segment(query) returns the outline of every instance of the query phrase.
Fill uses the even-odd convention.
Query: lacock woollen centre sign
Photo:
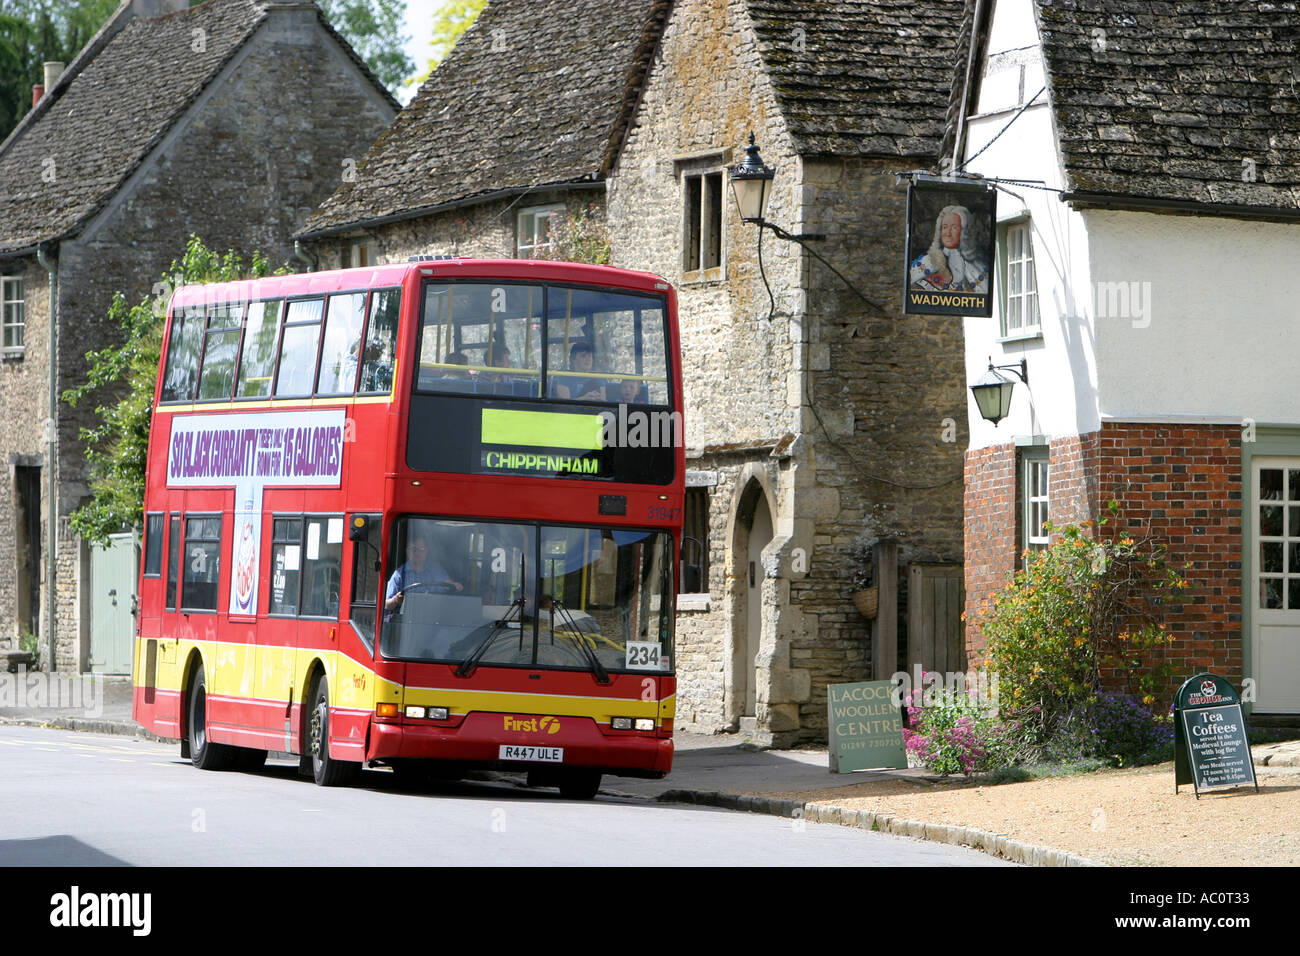
[[[1200,791],[1252,785],[1258,790],[1239,695],[1225,678],[1202,672],[1182,684],[1175,697],[1175,793],[1181,784],[1193,783],[1198,800]]]
[[[902,769],[908,766],[902,734],[902,707],[894,702],[895,682],[890,679],[828,686],[828,714],[830,771],[840,773],[868,769]]]

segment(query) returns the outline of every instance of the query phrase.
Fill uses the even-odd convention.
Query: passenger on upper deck
[[[605,401],[605,383],[597,379],[562,377],[553,388],[555,396],[561,398],[572,398],[590,401]],[[590,372],[594,364],[594,349],[588,342],[576,342],[570,349],[569,372]]]
[[[462,352],[458,351],[454,351],[447,354],[443,360],[445,365],[468,366],[468,357]],[[455,369],[442,369],[443,377],[454,379],[468,379],[470,376],[467,369],[463,371]]]

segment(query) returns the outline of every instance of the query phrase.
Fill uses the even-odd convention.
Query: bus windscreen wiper
[[[512,620],[511,615],[522,609],[523,599],[519,597],[512,605],[503,618],[493,622],[489,632],[484,638],[458,666],[455,672],[456,676],[465,677],[471,675],[478,664],[480,659],[498,636],[508,630],[507,626]],[[522,614],[520,614],[521,641],[522,639]]]
[[[519,594],[503,618],[494,622],[487,635],[461,663],[454,673],[460,677],[466,677],[472,674],[480,659],[501,632],[505,631],[513,613],[517,610],[519,614],[520,638],[522,646],[523,634],[523,621],[524,591],[527,587],[526,566],[525,556],[520,553],[520,587]]]
[[[555,610],[560,611],[564,620],[575,636],[574,639],[579,645],[597,678],[597,682],[603,685],[611,683],[611,679],[595,653],[589,645],[584,635],[579,631],[576,622],[562,602],[557,599],[552,599],[552,618]],[[552,630],[554,630],[554,620],[552,620]]]

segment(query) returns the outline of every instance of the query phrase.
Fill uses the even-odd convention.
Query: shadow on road
[[[103,852],[71,836],[58,835],[33,839],[0,841],[0,867],[25,867],[70,866],[84,867],[101,866],[130,866],[126,862]]]

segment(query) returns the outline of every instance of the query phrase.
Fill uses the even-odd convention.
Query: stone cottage
[[[429,254],[530,258],[546,251],[551,223],[562,214],[604,218],[605,179],[670,3],[665,0],[574,0],[561,18],[550,3],[526,1],[489,4],[399,117],[359,162],[355,179],[345,183],[311,216],[297,236],[314,250],[321,268],[361,266],[376,262],[403,262],[410,256]]]
[[[980,623],[991,595],[1011,577],[1024,552],[1050,543],[1044,521],[1059,525],[1104,517],[1113,499],[1120,511],[1105,530],[1162,545],[1190,583],[1164,621],[1175,641],[1167,652],[1182,680],[1207,669],[1245,687],[1255,723],[1300,715],[1300,408],[1295,399],[1295,356],[1300,353],[1300,321],[1286,279],[1300,250],[1300,106],[1295,87],[1298,5],[1183,0],[1147,10],[1114,0],[1078,5],[1025,0],[1000,0],[976,24],[973,78],[956,93],[967,117],[959,149],[973,173],[1005,180],[998,207],[999,264],[1004,291],[994,319],[966,319],[966,378],[973,382],[988,366],[1027,362],[1028,388],[1015,379],[1009,415],[996,426],[972,411],[966,466],[967,640],[974,651],[984,646]]]
[[[212,0],[190,10],[184,0],[126,0],[0,146],[0,290],[3,294],[3,347],[0,351],[0,447],[7,456],[8,480],[0,483],[0,509],[13,531],[0,537],[0,642],[39,632],[45,649],[53,604],[58,668],[130,672],[130,590],[92,587],[91,549],[68,530],[67,518],[89,494],[80,430],[94,423],[92,402],[73,409],[51,399],[85,378],[85,351],[110,344],[120,332],[104,319],[114,291],[135,302],[147,294],[193,232],[217,249],[261,250],[277,263],[293,258],[292,231],[354,168],[356,160],[396,114],[398,106],[345,41],[325,21],[314,3],[261,0]],[[113,619],[114,636],[92,636],[92,623]],[[52,581],[46,568],[52,550],[58,563]]]
[[[608,215],[616,262],[662,274],[678,287],[686,382],[688,466],[699,474],[700,537],[706,543],[707,595],[679,604],[679,726],[702,730],[737,726],[777,745],[825,738],[827,684],[889,675],[914,663],[956,671],[964,662],[943,652],[957,632],[965,397],[957,319],[900,314],[906,192],[895,182],[895,173],[937,167],[963,15],[961,2],[824,4],[770,0],[684,0],[675,4],[610,179]],[[752,130],[775,177],[766,218],[788,232],[824,235],[802,247],[741,223],[726,175]],[[872,628],[848,600],[854,547],[876,544],[880,610]]]
[[[605,220],[614,265],[657,272],[677,286],[684,351],[688,495],[677,640],[677,727],[706,732],[737,728],[781,746],[825,737],[827,684],[889,674],[913,658],[958,669],[965,393],[960,320],[900,315],[905,194],[894,173],[937,167],[964,13],[960,0],[921,4],[855,0],[834,5],[770,0],[575,1],[570,17],[552,18],[543,2],[492,3],[357,170],[300,232],[328,268],[431,254],[528,257],[546,242],[549,216],[588,208]],[[751,130],[776,174],[768,219],[788,231],[825,234],[809,244],[824,262],[767,233],[759,260],[758,231],[740,222],[726,174]],[[876,545],[883,594],[874,626],[850,602],[851,551]]]

